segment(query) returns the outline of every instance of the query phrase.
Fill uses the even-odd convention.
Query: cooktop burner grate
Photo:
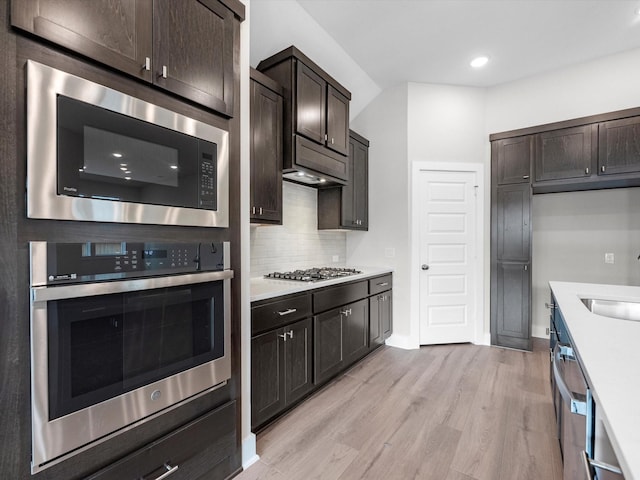
[[[273,272],[265,275],[265,278],[275,279],[290,280],[308,282],[326,280],[354,275],[362,273],[361,271],[351,268],[323,267],[316,267],[302,270],[296,270],[288,272]]]

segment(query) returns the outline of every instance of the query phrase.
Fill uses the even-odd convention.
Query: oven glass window
[[[148,204],[216,210],[217,205],[217,146],[213,143],[58,94],[57,101],[57,194],[62,195]]]
[[[128,293],[52,301],[48,303],[49,317],[48,333],[49,359],[49,388],[50,420],[119,395],[153,382],[224,356],[223,282],[208,283]]]

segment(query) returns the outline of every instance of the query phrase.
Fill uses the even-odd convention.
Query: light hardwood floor
[[[237,480],[306,480],[311,479],[334,480],[379,479],[490,480],[562,480],[562,469],[550,391],[548,352],[543,348],[530,353],[491,347],[464,344],[423,347],[417,351],[382,347],[259,434],[256,444],[260,460],[238,476]]]

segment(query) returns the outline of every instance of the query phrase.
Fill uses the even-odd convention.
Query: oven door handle
[[[554,349],[553,373],[555,379],[556,385],[564,401],[568,403],[570,407],[570,412],[583,416],[587,416],[587,405],[586,396],[572,392],[571,392],[564,379],[560,373],[558,365],[561,360],[562,348],[567,346],[562,346],[557,343]],[[572,361],[576,361],[574,357],[568,356],[566,357]]]
[[[232,279],[234,275],[233,270],[224,270],[181,275],[176,275],[127,280],[56,286],[32,287],[31,292],[33,303],[110,294],[186,285]]]

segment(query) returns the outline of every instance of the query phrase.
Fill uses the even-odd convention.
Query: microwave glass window
[[[223,291],[222,281],[188,286],[52,301],[47,305],[51,313],[49,323],[49,357],[50,379],[49,392],[50,418],[54,419],[212,360],[224,356]]]
[[[103,108],[64,96],[57,95],[57,195],[83,197],[105,200],[216,210],[217,206],[217,148],[216,144]]]
[[[84,149],[83,164],[79,169],[79,176],[90,179],[96,177],[107,177],[125,185],[129,182],[136,182],[146,185],[163,185],[173,187],[178,187],[178,150],[164,145],[157,144],[85,125],[84,130]]]

